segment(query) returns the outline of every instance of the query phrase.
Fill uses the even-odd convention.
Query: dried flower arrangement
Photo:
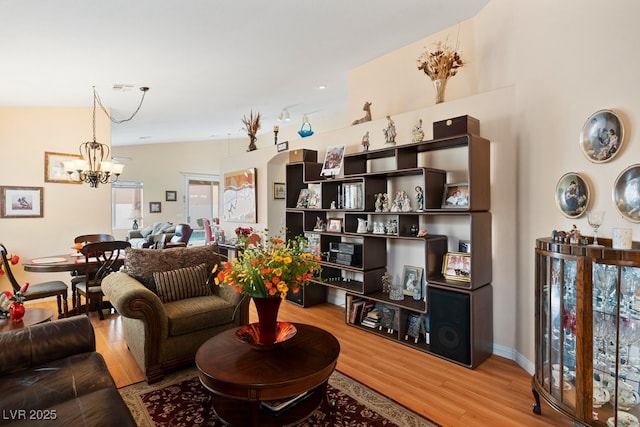
[[[418,57],[417,62],[418,70],[422,70],[432,80],[443,79],[445,80],[455,75],[464,64],[460,54],[445,42],[437,42],[435,45],[435,51],[431,52],[426,50]]]
[[[257,132],[261,128],[260,121],[260,117],[261,119],[260,113],[256,113],[255,117],[252,109],[249,118],[243,116],[242,122],[244,125],[247,133],[250,138],[250,143],[248,151],[252,151],[257,148],[255,144]]]

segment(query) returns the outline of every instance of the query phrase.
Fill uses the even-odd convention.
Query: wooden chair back
[[[126,248],[132,247],[130,243],[125,241],[105,241],[86,244],[81,250],[82,253],[85,257],[85,275],[87,282],[87,288],[95,286],[99,286],[103,278],[109,274],[119,269],[123,262]],[[96,260],[98,264],[96,269]]]

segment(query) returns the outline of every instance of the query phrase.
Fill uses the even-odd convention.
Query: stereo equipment
[[[339,242],[329,242],[329,262],[350,266],[359,266],[362,262],[362,244],[358,244]]]
[[[436,354],[461,363],[467,365],[471,364],[470,310],[470,298],[468,294],[449,291],[437,288],[428,287],[428,294],[427,298],[430,323],[430,351]]]

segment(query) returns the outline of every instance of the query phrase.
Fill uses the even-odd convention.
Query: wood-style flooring
[[[301,308],[289,303],[282,303],[278,320],[312,324],[330,331],[338,338],[342,349],[336,369],[443,426],[570,426],[574,424],[543,402],[541,416],[532,413],[531,376],[513,361],[494,355],[473,371],[455,364],[347,325],[344,320],[343,308],[329,304],[323,304],[307,308]],[[90,317],[96,331],[97,349],[104,357],[118,388],[144,380],[143,374],[130,354],[123,339],[120,315],[108,314],[101,322],[96,313],[91,313]],[[55,302],[30,303],[34,306],[46,306],[55,311]],[[258,320],[251,304],[251,322]]]

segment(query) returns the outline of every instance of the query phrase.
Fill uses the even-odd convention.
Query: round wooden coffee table
[[[340,350],[339,342],[333,335],[317,327],[303,324],[295,324],[297,332],[294,337],[270,350],[263,351],[254,349],[248,344],[241,341],[235,337],[236,329],[227,330],[210,339],[201,346],[195,357],[201,383],[213,393],[213,407],[217,416],[224,422],[236,426],[280,426],[292,424],[304,420],[324,402],[330,408],[326,395],[326,384],[335,367]],[[272,402],[299,395],[308,391],[308,396],[275,415],[262,406],[262,402]]]
[[[23,328],[29,326],[53,320],[52,319],[54,314],[52,310],[38,307],[32,308],[26,307],[25,314],[21,322],[13,322],[10,318],[0,319],[0,333]]]

